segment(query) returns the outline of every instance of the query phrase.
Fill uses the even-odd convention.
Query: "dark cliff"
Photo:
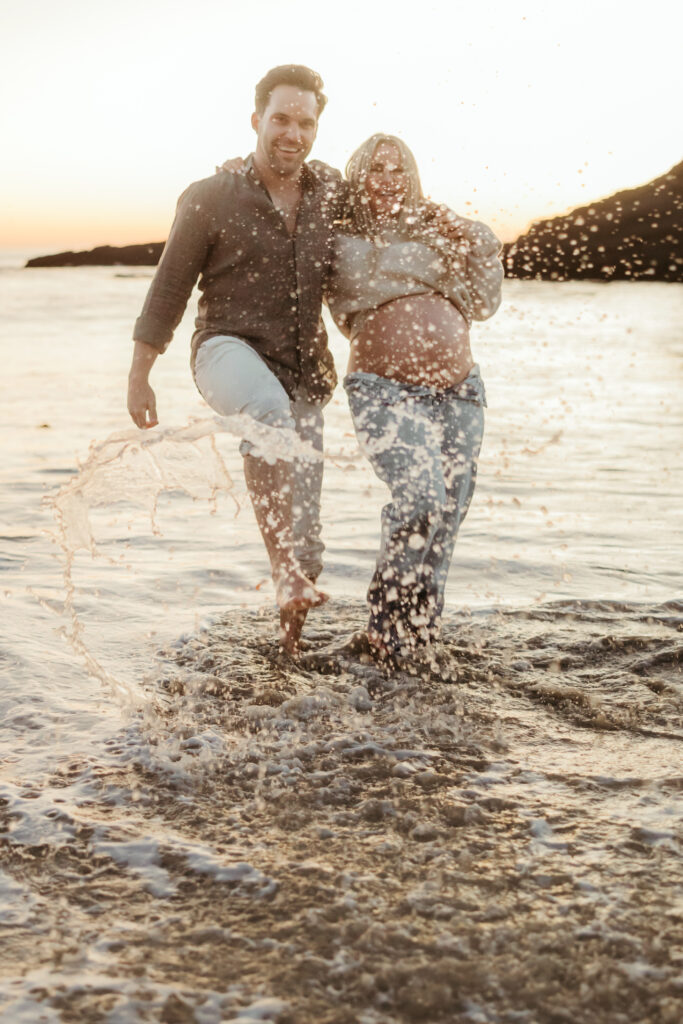
[[[154,243],[138,244],[119,247],[104,245],[87,251],[73,252],[65,252],[57,254],[33,258],[27,262],[26,267],[64,267],[87,266],[113,266],[117,265],[132,266],[155,266],[158,262],[164,246],[163,242]]]
[[[683,223],[683,161],[660,177],[640,187],[622,191],[612,196],[576,209],[569,214],[538,222],[514,242],[505,246],[506,277],[529,279],[568,280],[575,279],[683,281],[682,227]]]

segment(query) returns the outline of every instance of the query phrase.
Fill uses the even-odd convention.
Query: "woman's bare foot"
[[[394,653],[385,643],[381,635],[373,630],[368,628],[366,636],[369,651],[374,660],[382,664],[390,663],[393,659]]]
[[[302,664],[305,668],[328,670],[338,667],[349,661],[357,661],[363,664],[370,664],[374,661],[366,632],[357,632],[342,640],[333,642],[319,649],[305,653],[302,658]]]

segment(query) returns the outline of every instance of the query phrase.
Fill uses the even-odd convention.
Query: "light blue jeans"
[[[323,471],[323,423],[322,406],[313,403],[301,392],[291,401],[283,386],[256,351],[240,338],[220,334],[209,339],[198,348],[194,371],[197,387],[208,404],[220,415],[246,414],[261,423],[295,433],[302,440],[310,442],[321,455],[317,461],[292,457],[293,519],[294,551],[304,573],[313,580],[321,573],[324,547],[321,537],[320,506]],[[244,439],[239,447],[243,456],[249,454],[253,446]]]
[[[388,485],[393,499],[382,510],[382,536],[376,568],[368,593],[371,630],[380,635],[388,650],[398,653],[432,641],[438,634],[444,603],[445,587],[457,533],[469,507],[475,485],[478,458],[483,436],[485,389],[476,365],[465,380],[445,390],[418,385],[407,385],[368,373],[353,372],[343,380],[359,445],[380,479]]]

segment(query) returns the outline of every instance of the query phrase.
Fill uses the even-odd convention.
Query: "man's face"
[[[257,134],[256,163],[267,167],[277,175],[284,178],[297,176],[314,142],[317,130],[317,104],[315,94],[290,85],[278,85],[273,89],[263,115],[252,114],[252,125]]]

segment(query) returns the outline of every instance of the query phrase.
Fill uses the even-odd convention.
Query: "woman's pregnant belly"
[[[399,298],[383,305],[364,318],[361,328],[352,340],[348,370],[372,373],[405,383],[421,384],[436,387],[448,387],[458,383],[466,377],[473,365],[469,341],[469,329],[466,321],[453,304],[436,293]]]

